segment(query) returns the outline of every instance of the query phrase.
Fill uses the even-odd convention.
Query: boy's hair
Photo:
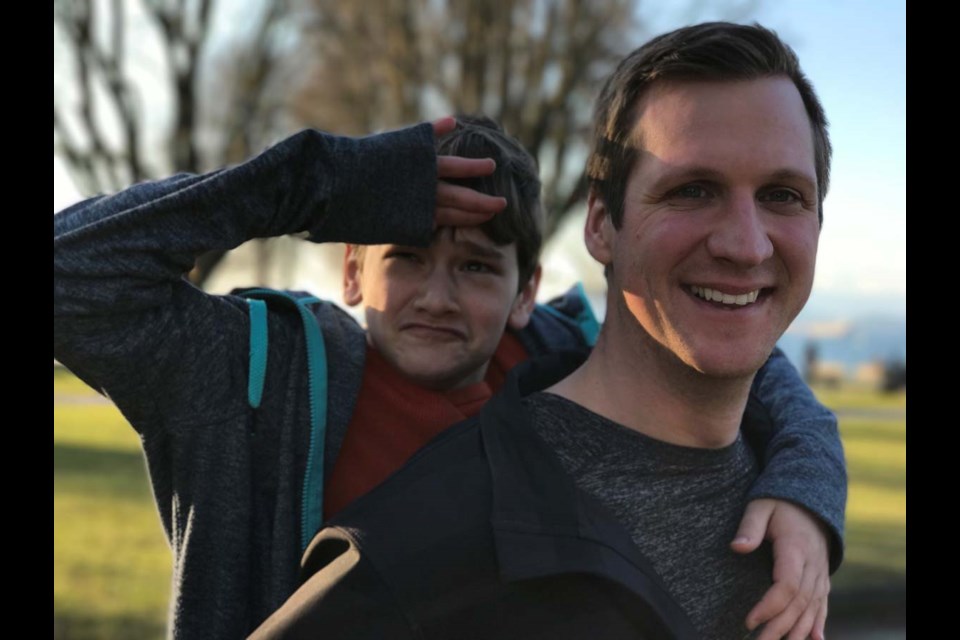
[[[740,25],[722,22],[712,22],[681,28],[654,38],[627,56],[605,83],[595,107],[593,147],[587,161],[586,173],[591,185],[605,204],[615,227],[621,228],[625,187],[643,141],[631,139],[636,122],[638,105],[653,83],[660,81],[730,81],[751,80],[784,75],[794,83],[802,99],[812,127],[818,195],[818,214],[822,225],[823,202],[829,183],[831,149],[824,110],[811,84],[800,68],[796,53],[772,31],[758,25]]]
[[[469,158],[491,158],[497,163],[493,175],[448,181],[452,183],[465,186],[486,194],[506,197],[507,207],[479,227],[496,245],[516,244],[519,275],[518,291],[523,289],[532,276],[538,264],[542,242],[544,214],[540,196],[541,188],[537,161],[516,139],[506,133],[499,124],[486,116],[458,114],[456,128],[436,141],[437,155],[451,155]],[[354,251],[362,259],[363,247],[355,245]]]

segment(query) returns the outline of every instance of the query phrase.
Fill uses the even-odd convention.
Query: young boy
[[[534,308],[541,215],[535,163],[517,144],[484,122],[452,130],[452,120],[356,140],[303,131],[242,165],[201,176],[179,176],[83,202],[55,216],[55,357],[117,404],[142,438],[155,496],[175,560],[171,629],[176,637],[238,637],[249,633],[297,588],[299,556],[324,519],[380,482],[433,435],[479,409],[514,364],[533,354],[589,344],[576,319],[589,319],[573,295],[551,310]],[[313,242],[340,241],[378,246],[347,249],[344,298],[365,305],[367,332],[335,306],[301,294],[247,291],[244,296],[208,296],[181,278],[201,251],[232,248],[246,240],[305,231]],[[776,497],[778,487],[811,479],[792,476],[791,447],[776,439],[768,444],[769,468],[756,485],[756,497]],[[831,417],[807,395],[797,398],[805,423],[791,426],[792,438],[827,431],[839,447]],[[831,503],[806,505],[836,528],[844,498],[834,494]],[[451,157],[494,158],[498,168],[491,178],[468,183],[493,197],[436,179],[463,179],[490,173],[490,162]],[[766,374],[796,385],[796,372],[773,358]],[[834,485],[837,469],[817,469],[815,484]],[[797,405],[774,418],[797,415]],[[476,229],[503,205],[508,209]]]

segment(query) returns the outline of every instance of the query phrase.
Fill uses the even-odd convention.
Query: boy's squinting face
[[[368,342],[404,375],[425,387],[442,390],[451,390],[482,381],[489,362],[507,325],[517,329],[525,326],[533,309],[538,277],[536,276],[518,292],[519,271],[515,244],[497,246],[481,230],[444,228],[438,232],[428,248],[391,245],[368,246],[358,257],[353,247],[348,247],[345,260],[344,299],[349,305],[364,303]]]

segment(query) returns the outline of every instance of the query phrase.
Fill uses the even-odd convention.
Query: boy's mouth
[[[408,323],[401,326],[401,331],[407,332],[420,337],[437,340],[449,340],[453,339],[466,340],[466,334],[461,330],[455,327],[422,323]]]

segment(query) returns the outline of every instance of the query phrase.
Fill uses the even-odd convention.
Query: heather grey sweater
[[[436,166],[431,126],[421,126],[356,140],[307,131],[296,134],[243,165],[200,176],[184,175],[135,186],[115,195],[90,199],[54,216],[54,356],[92,386],[110,396],[140,434],[161,519],[174,553],[174,575],[170,635],[180,638],[234,638],[246,636],[296,589],[302,537],[315,532],[300,532],[310,425],[307,352],[302,320],[297,313],[274,308],[269,311],[269,355],[262,404],[254,410],[248,402],[250,327],[247,301],[236,296],[209,296],[182,279],[197,255],[207,250],[232,248],[249,239],[308,231],[312,241],[426,244],[432,235]],[[766,495],[796,500],[817,513],[841,535],[846,477],[834,420],[808,393],[786,404],[774,390],[798,383],[795,371],[779,355],[778,366],[762,369],[754,389],[774,400],[764,407],[783,426],[772,439],[760,439],[770,466],[755,485],[751,497]],[[354,406],[363,373],[364,331],[334,304],[320,303],[311,307],[324,335],[329,374],[325,466],[330,471]],[[540,314],[525,342],[535,352],[571,343],[562,331],[547,331],[551,314]]]
[[[202,176],[180,175],[162,181],[137,185],[113,196],[88,200],[54,216],[54,356],[95,388],[109,395],[141,436],[160,515],[174,554],[171,634],[183,638],[235,638],[245,636],[295,589],[301,551],[299,517],[310,422],[304,332],[298,314],[271,311],[269,321],[270,354],[262,405],[253,411],[247,401],[249,326],[247,302],[240,297],[207,295],[181,278],[201,251],[232,248],[251,238],[309,231],[315,241],[427,243],[432,235],[436,164],[431,126],[354,140],[304,130],[243,165]],[[364,343],[363,329],[333,304],[313,307],[326,338],[329,384],[328,433],[342,435],[353,409],[362,374]]]

